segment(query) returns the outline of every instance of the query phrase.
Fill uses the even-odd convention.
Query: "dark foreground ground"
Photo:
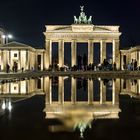
[[[11,113],[5,112],[5,115],[0,118],[0,140],[12,140],[10,139],[17,140],[26,140],[30,139],[35,140],[75,140],[82,139],[79,137],[79,133],[78,131],[74,132],[66,132],[52,133],[48,131],[48,124],[53,123],[52,121],[48,121],[43,118],[45,118],[45,114],[43,113],[44,105],[45,99],[44,101],[44,96],[36,96],[24,101],[14,103],[12,112]],[[84,139],[91,140],[117,140],[121,139],[125,140],[138,140],[140,136],[140,101],[135,99],[131,99],[127,96],[120,97],[120,107],[122,111],[120,114],[120,119],[112,120],[98,120],[94,121],[92,125],[92,129],[88,130],[88,128],[84,134]]]

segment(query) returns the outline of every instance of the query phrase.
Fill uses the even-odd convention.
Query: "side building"
[[[128,69],[128,65],[132,65],[133,66],[135,62],[135,64],[137,66],[135,66],[137,70],[140,66],[140,45],[138,46],[131,47],[127,49],[120,50],[120,54],[121,58],[120,56],[121,60],[121,70]]]

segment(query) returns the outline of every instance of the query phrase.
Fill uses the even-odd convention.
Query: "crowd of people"
[[[10,65],[8,64],[6,64],[6,73],[10,73],[11,70],[12,70],[13,73],[17,73],[18,71],[18,65],[15,61],[13,65],[11,69],[10,67]],[[24,70],[23,66],[21,69],[22,73]]]
[[[55,61],[53,65],[50,65],[48,70],[50,71],[54,70],[55,71],[86,71],[90,70],[94,71],[101,70],[117,70],[115,61],[113,64],[106,59],[105,58],[102,64],[96,63],[92,63],[88,64],[87,61],[87,57],[85,53],[83,56],[79,55],[77,57],[77,65],[75,65],[71,67],[66,67],[68,66],[63,67],[59,67],[58,64],[57,60],[56,63]]]
[[[140,70],[140,66],[139,68],[136,60],[137,59],[132,59],[130,63],[126,64],[123,65],[123,69],[125,70],[129,70],[133,71],[136,70]]]
[[[87,64],[87,56],[84,54],[82,58],[80,55],[77,58],[77,65],[75,65],[72,67],[64,66],[66,67],[59,67],[57,63],[54,64],[49,66],[48,72],[49,71],[96,71],[103,70],[105,71],[109,70],[107,71],[117,70],[116,63],[115,61],[113,64],[106,59],[105,58],[102,64],[97,64],[93,63]],[[137,59],[132,59],[130,63],[126,64],[123,65],[123,69],[126,70],[134,71],[135,70],[140,70],[140,66],[139,68],[136,60]],[[9,64],[6,64],[6,73],[9,73],[11,70],[14,74],[15,73],[18,71],[18,65],[15,61],[13,65],[11,69]],[[37,70],[40,71],[41,69],[40,64]],[[24,69],[22,66],[21,71],[23,74]],[[34,71],[34,69],[32,66],[31,70]]]

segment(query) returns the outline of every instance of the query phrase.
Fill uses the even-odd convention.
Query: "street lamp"
[[[8,39],[12,39],[14,37],[10,34],[5,34],[7,35],[2,35],[3,40],[4,44],[7,44],[8,43]]]

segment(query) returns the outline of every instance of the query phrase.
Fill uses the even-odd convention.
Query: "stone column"
[[[60,104],[63,104],[64,102],[64,78],[61,76],[59,76],[58,89],[58,100]]]
[[[101,79],[100,84],[100,104],[103,104],[106,100],[106,87]]]
[[[11,50],[9,50],[9,61],[10,69],[12,69],[11,60]]]
[[[115,102],[115,83],[113,78],[112,83],[112,103],[114,106]]]
[[[51,104],[52,102],[52,80],[48,77],[44,77],[44,91],[46,95],[46,101],[45,99],[46,103],[45,101],[46,104]]]
[[[6,49],[5,54],[6,64],[8,64],[8,51]]]
[[[46,52],[45,63],[46,65],[45,64],[47,70],[49,67],[49,65],[52,65],[52,41],[50,40],[46,40],[46,48],[45,46],[46,50],[45,52]]]
[[[58,51],[59,64],[59,68],[64,66],[64,41],[63,40],[59,40]]]
[[[41,70],[43,70],[43,53],[41,53]]]
[[[120,89],[120,79],[116,79],[114,80],[113,78],[112,83],[112,104],[114,105],[118,103],[119,103],[119,99]]]
[[[29,70],[29,52],[30,51],[26,50],[26,70]]]
[[[29,92],[29,80],[26,80],[26,94],[30,93]]]
[[[3,59],[3,70],[6,69],[6,58],[7,60],[6,55],[6,51],[3,50],[2,52],[3,54],[2,53]]]
[[[71,66],[72,66],[76,65],[77,56],[76,52],[77,54],[77,49],[76,40],[72,40],[71,45]]]
[[[11,83],[9,83],[9,93],[11,93]]]
[[[139,68],[140,64],[140,59],[139,61],[140,58],[139,51],[137,51],[137,60],[136,58],[137,62],[137,65]]]
[[[1,60],[2,64],[1,65],[1,69],[4,70],[4,60],[3,62],[4,59],[3,50],[1,50]]]
[[[21,67],[21,52],[22,51],[18,50],[18,68],[20,71]]]
[[[106,42],[103,40],[101,40],[100,43],[100,64],[102,64],[104,60],[105,58],[106,60]]]
[[[35,68],[37,71],[38,67],[38,61],[37,56],[38,58],[38,53],[36,51],[35,58]]]
[[[92,104],[93,102],[93,80],[92,79],[88,79],[88,104]]]
[[[75,104],[76,102],[76,89],[77,87],[76,78],[72,77],[71,80],[71,100],[72,104]]]
[[[88,64],[93,63],[93,53],[94,55],[93,48],[93,42],[94,41],[90,40],[88,42]]]
[[[123,58],[124,56],[121,51],[121,70],[124,70],[123,66],[124,64],[124,59]]]
[[[44,51],[43,54],[43,70],[46,70],[47,69],[46,62],[47,61],[46,58],[46,51]]]
[[[112,48],[113,46],[112,50],[112,54],[113,54],[112,59],[113,65],[115,61],[116,63],[116,68],[119,69],[120,69],[120,57],[119,44],[119,40],[113,40],[113,44]]]
[[[21,93],[21,81],[19,81],[18,86],[18,91],[20,95]]]

